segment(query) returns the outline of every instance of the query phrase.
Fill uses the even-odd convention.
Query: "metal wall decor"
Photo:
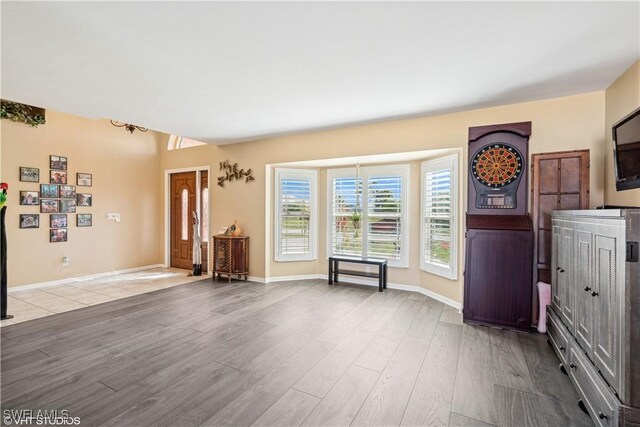
[[[119,127],[123,127],[132,134],[136,129],[142,132],[147,132],[149,128],[146,128],[139,126],[131,124],[117,122],[119,121],[110,120],[110,121],[113,126]]]
[[[225,174],[218,177],[218,186],[224,187],[225,181],[232,182],[230,181],[245,179],[245,184],[256,179],[252,175],[252,169],[250,168],[246,170],[238,168],[238,163],[230,164],[228,160],[223,161],[225,162],[219,162],[219,172],[224,170]]]

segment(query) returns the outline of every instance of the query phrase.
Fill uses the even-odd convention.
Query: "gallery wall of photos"
[[[31,229],[40,228],[41,214],[49,214],[48,218],[44,219],[44,227],[49,227],[49,241],[53,243],[64,242],[68,241],[69,214],[73,220],[74,213],[77,227],[92,227],[92,214],[82,211],[92,207],[93,201],[91,190],[92,184],[92,174],[83,172],[75,173],[75,185],[72,184],[73,176],[69,172],[68,161],[67,157],[56,155],[50,155],[50,170],[41,178],[39,168],[25,167],[20,167],[20,182],[39,184],[38,189],[26,189],[20,191],[20,206],[33,206],[39,213],[20,214],[19,222],[21,229]]]

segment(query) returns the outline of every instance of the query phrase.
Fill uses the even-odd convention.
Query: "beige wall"
[[[162,221],[159,178],[160,172],[160,149],[167,136],[152,131],[129,133],[123,129],[113,127],[107,120],[89,120],[48,110],[46,115],[47,123],[36,128],[1,120],[1,181],[9,183],[9,196],[6,222],[8,241],[8,286],[28,284],[162,263]],[[40,229],[19,229],[19,213],[39,213],[39,206],[19,206],[19,192],[28,190],[39,191],[39,184],[19,181],[19,166],[40,168],[40,183],[49,182],[49,155],[59,155],[68,157],[69,184],[75,185],[77,172],[93,173],[93,187],[76,187],[82,192],[93,193],[93,207],[77,208],[78,213],[93,213],[93,227],[76,228],[76,214],[68,214],[68,243],[49,243],[49,214],[40,214]],[[106,212],[119,212],[122,219],[120,223],[106,220]],[[63,268],[61,260],[64,255],[70,258],[70,265]]]
[[[580,95],[437,116],[394,121],[327,131],[287,136],[225,146],[210,145],[171,151],[166,150],[167,135],[152,132],[131,134],[113,127],[106,121],[93,121],[47,111],[47,124],[36,129],[6,121],[2,122],[2,179],[11,185],[8,222],[10,282],[12,286],[159,263],[164,262],[164,242],[165,170],[201,166],[211,166],[211,231],[230,224],[236,219],[251,238],[251,275],[256,277],[319,274],[325,272],[326,170],[320,170],[320,244],[318,261],[309,263],[272,263],[272,243],[266,251],[265,243],[273,223],[265,221],[267,165],[288,162],[436,149],[458,149],[461,153],[461,203],[459,230],[462,231],[466,197],[467,127],[496,123],[533,121],[533,134],[530,140],[530,153],[558,151],[587,148],[591,150],[591,206],[604,203],[605,115],[605,92],[596,92]],[[89,172],[94,174],[94,206],[81,211],[94,214],[94,227],[83,229],[75,228],[75,215],[69,214],[69,243],[48,243],[48,215],[41,213],[41,228],[36,230],[18,230],[18,213],[37,213],[37,208],[18,206],[19,190],[36,190],[38,185],[18,182],[18,166],[31,166],[41,168],[41,182],[48,172],[48,154],[66,155],[69,159],[70,173]],[[420,286],[456,301],[461,301],[463,252],[459,255],[458,280],[452,281],[419,270],[419,161],[411,163],[410,214],[410,268],[390,268],[389,282]],[[224,188],[217,186],[218,162],[227,159],[253,171],[256,181],[227,183]],[[106,212],[121,212],[122,223],[106,222]],[[67,268],[61,265],[61,256],[69,256],[71,263]],[[458,245],[463,246],[463,232]]]
[[[237,219],[251,240],[251,276],[264,277],[271,263],[267,264],[265,254],[266,224],[265,181],[267,165],[287,162],[436,149],[461,149],[463,154],[461,158],[461,190],[466,194],[467,133],[470,126],[525,121],[533,121],[533,132],[530,142],[530,153],[586,149],[591,150],[590,193],[590,206],[602,204],[604,200],[604,169],[605,147],[603,129],[605,125],[604,91],[579,95],[436,116],[394,121],[327,131],[286,136],[232,145],[198,147],[175,151],[161,151],[161,170],[209,164],[212,172],[211,209],[212,231]],[[420,286],[456,301],[461,301],[463,253],[460,254],[458,280],[452,281],[419,270],[419,229],[412,220],[411,233],[410,269],[390,268],[389,282]],[[239,162],[240,167],[253,169],[256,180],[247,184],[236,182],[226,184],[224,188],[215,185],[219,161]],[[316,263],[302,263],[297,266],[278,267],[277,274],[315,274],[324,272],[324,263],[320,261]],[[419,215],[419,185],[411,185],[411,214],[414,219]],[[417,162],[412,165],[412,182],[419,171]],[[321,192],[326,192],[324,185],[326,174],[320,174]],[[321,247],[318,254],[324,258],[325,250]],[[463,204],[460,217],[462,223],[464,208]]]
[[[613,205],[634,206],[640,206],[640,189],[627,190],[618,192],[615,186],[614,164],[613,160],[612,143],[612,125],[639,107],[640,107],[640,61],[638,61],[613,83],[605,92],[605,153],[606,157],[605,180],[605,203]]]

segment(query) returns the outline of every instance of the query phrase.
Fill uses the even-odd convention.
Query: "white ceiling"
[[[115,119],[190,138],[215,143],[228,143],[268,136],[421,115],[425,115],[567,95],[604,89],[640,57],[640,2],[206,2],[1,2],[2,97],[87,117]]]

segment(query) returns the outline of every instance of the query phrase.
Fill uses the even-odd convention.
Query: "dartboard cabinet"
[[[531,325],[531,310],[532,292],[531,283],[533,260],[533,234],[531,221],[527,209],[528,141],[531,134],[531,121],[469,128],[468,199],[466,221],[466,241],[463,318],[466,323],[481,324],[528,331]]]

